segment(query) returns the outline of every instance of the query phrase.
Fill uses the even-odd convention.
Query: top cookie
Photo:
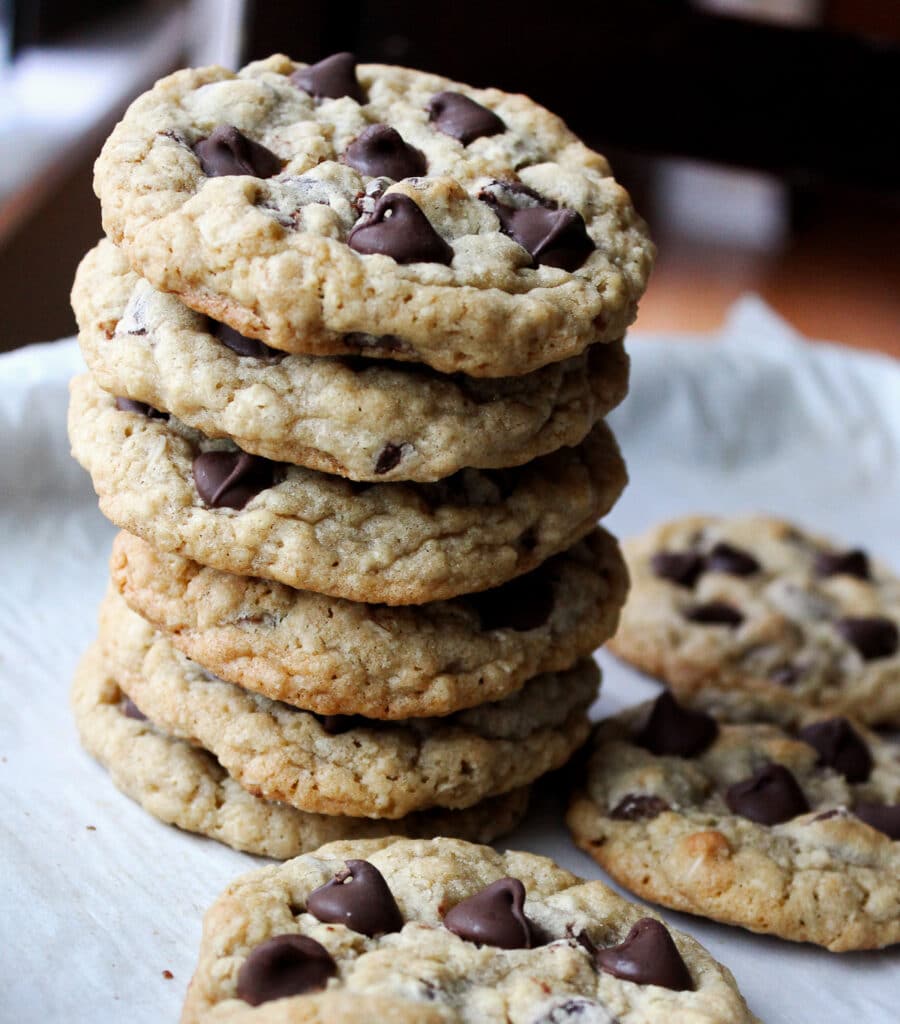
[[[301,1024],[465,1024],[563,1024],[742,1024],[754,1021],[729,972],[691,937],[669,928],[598,881],[586,882],[544,858],[513,850],[501,855],[490,848],[444,838],[424,841],[389,839],[333,843],[281,865],[253,872],[233,882],[206,915],[198,966],[188,992],[181,1023],[256,1021]]]
[[[134,102],[103,148],[94,173],[105,230],[126,251],[135,269],[158,288],[179,294],[188,305],[278,349],[315,354],[353,353],[424,362],[439,370],[481,376],[518,375],[579,353],[591,342],[619,339],[633,319],[651,267],[654,250],[625,190],[613,180],[606,159],[584,146],[559,119],[524,96],[472,88],[420,71],[381,65],[354,65],[350,59],[307,67],[278,54],[234,73],[218,67],[179,71]]]
[[[678,694],[689,695],[709,685],[753,692],[772,704],[802,704],[851,715],[869,724],[900,724],[900,578],[859,549],[851,550],[769,516],[728,519],[694,516],[672,521],[623,544],[633,584],[616,638],[608,645],[616,654],[666,681]]]

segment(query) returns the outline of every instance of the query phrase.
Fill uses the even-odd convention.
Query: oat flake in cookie
[[[526,813],[528,789],[519,789],[460,810],[435,809],[398,819],[353,818],[304,812],[282,803],[253,796],[232,779],[208,751],[162,732],[126,697],[97,643],[84,656],[76,672],[71,697],[76,724],[83,747],[108,771],[115,786],[160,821],[216,840],[238,850],[283,860],[341,838],[370,838],[401,834],[415,837],[452,836],[476,842],[489,842],[514,828]]]
[[[578,354],[592,343],[620,339],[634,317],[652,265],[653,248],[626,192],[612,179],[606,159],[588,149],[552,114],[522,95],[476,89],[428,73],[382,65],[358,65],[342,54],[341,84],[320,89],[318,72],[278,55],[235,72],[216,67],[176,72],[134,102],[106,143],[94,169],[105,229],[145,279],[243,334],[285,351],[321,354],[353,353],[426,363],[443,372],[512,377]]]
[[[381,840],[337,842],[282,865],[250,873],[232,883],[206,914],[197,967],[186,997],[181,1023],[265,1021],[299,1024],[461,1024],[478,1021],[487,1024],[667,1024],[751,1024],[755,1022],[730,973],[688,935],[669,928],[598,881],[585,882],[542,857],[515,851],[500,854],[489,848],[445,838],[423,841],[389,838]]]
[[[633,583],[618,633],[609,646],[618,656],[666,682],[676,693],[690,695],[712,684],[762,696],[773,705],[810,705],[879,725],[900,726],[900,577],[863,549],[813,535],[801,527],[766,516],[730,519],[693,516],[670,522],[622,544]]]
[[[73,453],[90,474],[104,514],[115,523],[165,551],[174,551],[225,571],[274,579],[292,586],[359,601],[416,604],[495,587],[534,568],[586,535],[617,499],[626,481],[624,464],[611,431],[601,422],[578,448],[562,449],[516,469],[488,471],[467,470],[434,484],[357,484],[339,477],[242,453],[232,442],[210,440],[177,422],[116,409],[115,400],[85,375],[72,381],[69,424]]]
[[[628,381],[628,359],[621,342],[594,345],[581,354],[521,377],[485,379],[441,375],[422,365],[348,357],[285,355],[188,309],[176,296],[159,292],[131,271],[124,254],[105,239],[84,258],[76,276],[72,299],[79,325],[81,350],[97,382],[106,391],[171,414],[209,437],[228,437],[249,453],[363,481],[438,480],[466,467],[489,468],[517,466],[561,447],[580,443],[593,426],[624,398]]]
[[[707,690],[686,707],[667,694],[599,724],[594,734],[586,777],[566,817],[577,843],[618,882],[640,896],[665,906],[796,941],[812,942],[836,952],[884,947],[900,941],[900,745],[844,717],[788,705],[774,706],[757,696]]]

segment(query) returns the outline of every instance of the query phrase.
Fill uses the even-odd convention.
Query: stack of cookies
[[[362,64],[341,53],[311,67],[277,56],[234,73],[218,68],[177,72],[135,102],[104,147],[95,172],[107,238],[83,259],[72,292],[88,374],[73,381],[69,424],[74,455],[91,475],[103,512],[119,527],[98,639],[78,670],[73,699],[83,741],[123,789],[159,818],[247,850],[285,858],[337,838],[444,834],[486,842],[512,827],[524,811],[530,782],[563,764],[584,741],[600,677],[590,653],[613,634],[628,586],[616,540],[596,526],[626,485],[625,466],[604,417],[626,394],[628,363],[621,342],[651,269],[652,249],[642,223],[602,157],[586,148],[559,119],[523,96],[476,89],[408,69]]]

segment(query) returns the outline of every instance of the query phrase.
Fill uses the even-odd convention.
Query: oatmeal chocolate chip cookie
[[[522,788],[462,810],[435,809],[393,820],[344,817],[303,812],[287,805],[253,796],[232,779],[211,753],[159,731],[124,694],[102,656],[99,645],[94,645],[82,660],[73,683],[72,702],[83,747],[108,770],[114,784],[153,816],[187,831],[201,834],[243,851],[283,860],[340,838],[370,838],[399,834],[424,837],[447,835],[478,842],[489,842],[516,827],[527,809],[528,791]]]
[[[314,95],[301,82],[308,68],[275,55],[235,73],[216,67],[176,72],[134,102],[103,148],[94,172],[106,230],[140,274],[161,290],[179,295],[187,305],[277,349],[318,355],[353,353],[426,363],[443,372],[512,377],[578,354],[592,343],[619,340],[633,320],[652,265],[653,247],[626,191],[613,180],[606,159],[585,147],[555,116],[521,95],[471,88],[428,73],[377,64],[354,68],[358,92],[335,97]]]
[[[160,293],[130,270],[124,255],[106,240],[83,259],[71,297],[80,326],[80,349],[102,389],[169,413],[210,437],[229,437],[247,452],[359,480],[380,481],[398,480],[435,481],[466,467],[489,468],[517,466],[559,448],[580,443],[592,427],[624,398],[628,381],[628,359],[621,342],[593,346],[580,355],[521,377],[481,380],[459,375],[441,376],[423,366],[344,357],[286,356],[186,308],[175,296]]]
[[[561,766],[586,738],[589,730],[587,711],[597,694],[599,673],[594,661],[584,660],[568,672],[537,677],[511,698],[440,719],[412,719],[388,724],[351,716],[320,716],[259,696],[215,677],[174,649],[169,640],[127,607],[119,596],[111,591],[101,610],[100,643],[122,689],[158,727],[179,738],[197,743],[215,755],[229,774],[250,792],[312,812],[350,816],[396,818],[434,806],[461,808],[530,783],[538,776]]]
[[[74,456],[90,473],[105,516],[164,551],[176,552],[225,571],[274,579],[292,586],[354,600],[402,604],[421,603],[494,587],[531,569],[587,534],[616,500],[626,481],[625,467],[614,438],[605,424],[598,424],[580,447],[557,451],[516,470],[466,471],[434,484],[359,484],[309,469],[276,463],[241,452],[231,442],[210,440],[179,423],[120,409],[86,374],[72,381],[69,426]]]
[[[737,518],[689,517],[668,523],[623,544],[633,584],[619,630],[609,649],[637,667],[664,680],[677,694],[690,695],[711,683],[760,695],[777,704],[799,703],[851,715],[871,724],[900,725],[900,578],[860,549],[847,549],[786,522],[767,517]]]
[[[900,747],[847,719],[818,710],[770,709],[758,698],[743,702],[737,694],[704,694],[694,707],[681,706],[669,693],[598,725],[583,791],[575,795],[567,819],[576,840],[616,881],[640,896],[663,905],[787,939],[815,943],[834,951],[879,948],[900,940]]]
[[[446,602],[399,608],[346,601],[205,567],[182,556],[158,552],[145,542],[124,532],[116,538],[111,561],[112,583],[133,609],[168,635],[176,648],[220,677],[271,698],[324,714],[357,714],[377,719],[439,716],[510,695],[535,675],[569,669],[613,635],[627,588],[627,576],[615,538],[598,528],[574,547],[502,587]]]
[[[513,850],[504,853],[452,839],[417,840],[391,838],[334,843],[287,863],[252,872],[234,881],[206,914],[197,968],[188,990],[181,1024],[252,1021],[344,1024],[501,1022],[505,1024],[556,1024],[573,1020],[587,1024],[746,1024],[756,1021],[739,993],[731,973],[691,937],[666,926],[598,881],[584,881],[543,857]]]

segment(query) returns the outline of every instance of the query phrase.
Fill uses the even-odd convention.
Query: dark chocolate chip
[[[784,766],[774,763],[768,763],[755,772],[752,776],[730,786],[725,795],[726,804],[735,813],[750,820],[766,825],[778,824],[807,812],[810,808],[803,792],[792,773]]]
[[[351,930],[370,937],[400,931],[403,926],[403,919],[392,893],[380,871],[366,860],[347,860],[345,869],[328,882],[311,893],[307,900],[307,910],[321,922],[335,924],[343,924]]]
[[[377,457],[374,470],[376,475],[382,475],[394,469],[400,463],[402,456],[402,445],[398,445],[391,443],[387,443]]]
[[[286,934],[273,937],[253,949],[239,970],[237,980],[237,997],[255,1007],[269,1001],[323,989],[329,979],[337,973],[337,965],[326,949],[319,943],[308,937],[296,934]]]
[[[240,356],[263,359],[284,358],[285,353],[271,348],[260,340],[246,337],[225,323],[208,320],[208,331],[228,348]]]
[[[120,411],[130,412],[142,415],[151,419],[167,419],[167,414],[158,410],[146,403],[123,397],[117,397],[115,400],[115,406]]]
[[[795,666],[791,664],[783,664],[772,669],[768,677],[774,682],[783,686],[790,686],[797,682],[801,676],[801,671]]]
[[[860,549],[855,549],[845,552],[833,552],[821,551],[817,553],[814,565],[814,572],[820,577],[829,577],[835,575],[849,575],[862,580],[867,580],[871,579],[869,560],[866,552]]]
[[[506,131],[506,125],[498,115],[463,94],[447,91],[433,95],[428,105],[429,119],[437,130],[460,141],[464,146],[478,138],[492,136]]]
[[[838,817],[845,817],[845,811],[841,808],[834,808],[827,811],[822,812],[814,816],[811,820],[811,822],[818,822],[832,819]]]
[[[499,204],[515,208],[534,205],[540,205],[550,209],[555,209],[559,206],[555,200],[545,197],[522,182],[518,181],[494,180],[480,190],[478,194],[479,199],[491,205]]]
[[[207,137],[196,142],[193,148],[204,172],[209,177],[239,175],[268,178],[280,172],[283,162],[266,147],[248,138],[234,126],[220,125]]]
[[[628,794],[609,812],[609,817],[615,820],[634,821],[650,820],[670,809],[668,803],[658,796],[646,794]]]
[[[870,752],[866,744],[845,718],[836,717],[813,723],[801,729],[798,734],[800,739],[814,748],[819,754],[818,763],[832,768],[844,775],[848,782],[857,783],[866,781],[871,773],[873,762]]]
[[[709,625],[724,625],[737,628],[745,619],[741,612],[725,602],[714,601],[695,606],[684,613],[687,620],[700,624]]]
[[[387,193],[378,200],[371,215],[360,221],[349,234],[347,242],[351,249],[364,255],[379,254],[388,256],[402,264],[418,262],[431,262],[449,265],[453,258],[453,249],[434,229],[423,212],[413,200],[401,193]]]
[[[395,180],[427,174],[427,160],[421,151],[405,142],[399,133],[386,123],[368,126],[346,149],[342,157],[348,165],[371,177],[387,177]]]
[[[704,560],[702,556],[694,552],[677,552],[661,551],[654,554],[651,559],[651,568],[656,576],[687,588],[692,588],[704,570]]]
[[[444,917],[443,923],[446,928],[465,940],[506,949],[532,948],[532,925],[524,913],[525,889],[521,881],[511,877],[505,877],[491,884],[484,889],[453,907]]]
[[[339,52],[303,69],[299,69],[290,75],[290,80],[293,85],[317,98],[337,98],[348,96],[361,104],[367,101],[356,75],[356,57],[350,52]]]
[[[200,497],[209,507],[241,509],[254,497],[275,484],[277,464],[266,459],[242,452],[222,451],[211,451],[198,455],[193,462],[193,478]]]
[[[648,917],[636,922],[621,944],[605,948],[595,948],[584,932],[579,939],[591,954],[597,968],[618,978],[640,984],[651,984],[677,991],[691,991],[694,986],[689,972],[669,932],[659,921]]]
[[[883,617],[845,617],[835,623],[837,629],[844,639],[856,649],[865,660],[874,660],[891,656],[897,652],[900,637],[897,625],[892,621]]]
[[[646,722],[633,739],[636,744],[659,756],[693,757],[705,750],[713,743],[718,734],[718,726],[714,718],[706,713],[681,706],[670,692],[665,691],[655,701]]]
[[[582,1021],[586,1024],[617,1024],[617,1019],[613,1017],[605,1007],[595,1001],[581,997],[567,998],[563,997],[563,1001],[549,1007],[543,1006],[539,1016],[530,1020],[529,1024],[568,1024],[573,1021]]]
[[[478,612],[481,630],[510,629],[519,632],[526,632],[538,628],[546,623],[553,611],[555,595],[551,581],[539,569],[493,589],[468,595],[464,600]]]
[[[747,576],[757,573],[761,567],[758,561],[746,551],[726,543],[717,543],[712,549],[706,559],[706,571],[714,571],[739,576]]]
[[[146,721],[147,717],[130,698],[125,697],[121,707],[122,712],[125,716],[138,721]]]
[[[540,205],[523,208],[515,208],[496,203],[491,203],[501,223],[501,229],[528,252],[532,258],[534,266],[543,265],[555,267],[571,272],[579,268],[596,246],[588,235],[583,217],[576,211],[568,209],[550,209]]]
[[[882,804],[870,802],[858,802],[851,807],[853,814],[873,828],[883,833],[893,840],[900,840],[900,804]]]

